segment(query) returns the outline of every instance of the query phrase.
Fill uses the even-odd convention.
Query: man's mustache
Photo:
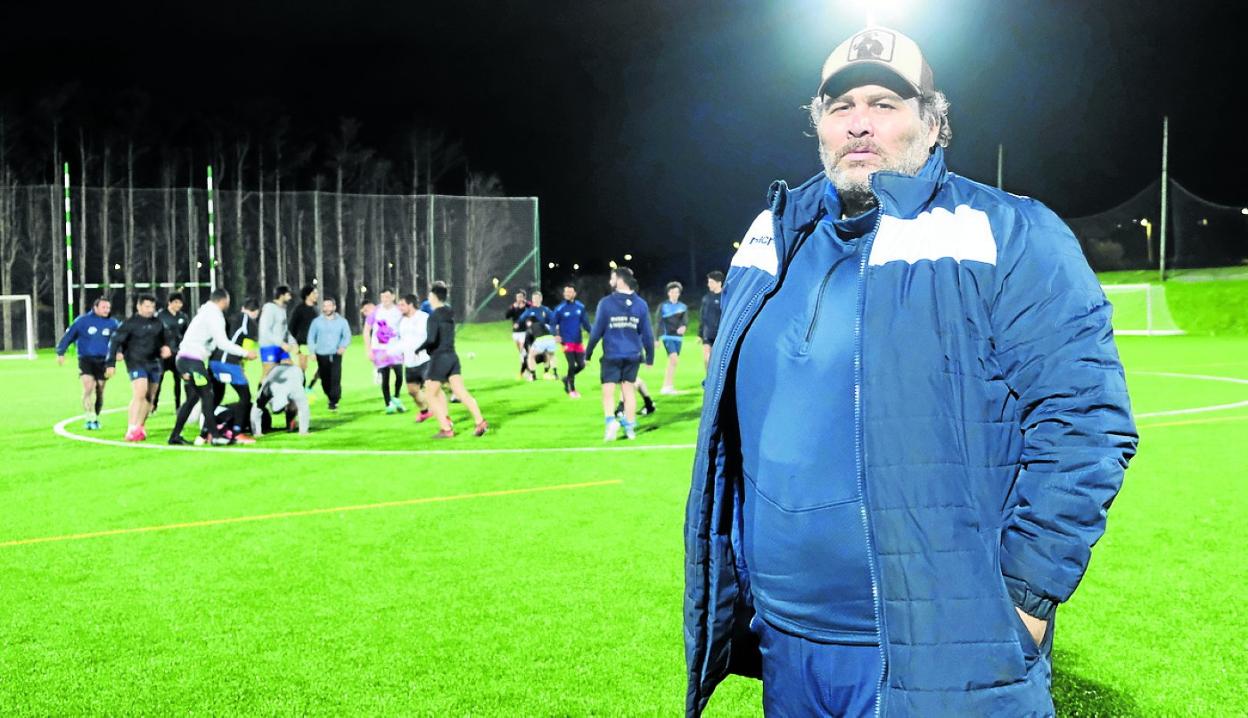
[[[875,143],[869,140],[860,140],[848,144],[839,149],[836,155],[836,162],[851,153],[864,151],[871,152],[882,157],[882,149]]]

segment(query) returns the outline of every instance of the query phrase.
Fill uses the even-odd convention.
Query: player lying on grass
[[[274,426],[281,426],[289,432],[309,433],[310,413],[307,394],[304,385],[304,376],[297,366],[290,363],[283,363],[275,366],[262,381],[255,406],[251,410],[250,423],[254,436],[259,437],[274,430]],[[278,417],[278,423],[273,422]]]
[[[230,340],[225,331],[226,325],[224,313],[230,306],[230,293],[222,287],[212,291],[208,301],[203,304],[187,327],[175,363],[179,376],[185,384],[186,400],[179,408],[168,442],[172,445],[184,445],[188,443],[181,434],[194,409],[198,406],[212,444],[223,445],[234,443],[233,439],[222,436],[211,418],[215,416],[215,399],[211,375],[207,363],[215,350],[249,359],[257,358],[257,352],[247,350]]]

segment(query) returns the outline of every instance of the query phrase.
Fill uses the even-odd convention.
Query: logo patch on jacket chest
[[[985,212],[960,204],[953,212],[943,208],[935,208],[908,220],[883,215],[869,258],[869,265],[876,266],[896,261],[902,261],[913,264],[923,260],[934,261],[948,257],[957,262],[972,261],[996,265],[997,249],[988,217]]]
[[[766,210],[759,214],[748,229],[730,263],[731,266],[760,269],[774,276],[777,272],[778,262],[774,241],[774,225],[772,211]]]

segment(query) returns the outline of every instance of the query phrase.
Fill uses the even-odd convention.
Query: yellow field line
[[[1199,419],[1143,424],[1138,427],[1141,429],[1146,429],[1151,428],[1213,423],[1233,421],[1241,421],[1248,420],[1248,416],[1234,416],[1227,417],[1204,419]]]
[[[621,480],[602,481],[565,484],[433,497],[428,497],[368,504],[334,507],[195,521],[143,527],[126,528],[75,534],[13,540],[0,543],[0,548],[41,543],[71,541],[129,534],[171,530],[290,518],[332,513],[367,510],[481,498],[505,496],[561,490],[567,490],[621,484]]]

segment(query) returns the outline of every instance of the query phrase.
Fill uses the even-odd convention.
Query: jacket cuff
[[[1007,575],[1003,576],[1009,595],[1015,606],[1027,614],[1035,618],[1048,621],[1053,618],[1057,603],[1053,600],[1033,592],[1025,582]]]

